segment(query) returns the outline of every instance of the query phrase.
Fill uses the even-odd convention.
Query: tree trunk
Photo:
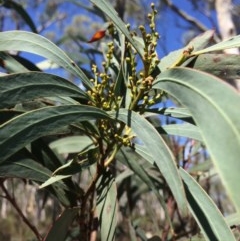
[[[232,16],[231,11],[233,6],[232,4],[232,0],[215,0],[215,5],[220,34],[223,40],[228,39],[234,36],[236,36],[236,29],[232,19]],[[230,54],[239,54],[239,50],[238,48],[234,48],[232,49],[228,49],[224,51],[225,53]],[[229,80],[235,82],[235,85],[239,91],[240,89],[240,80],[238,79],[234,80]]]

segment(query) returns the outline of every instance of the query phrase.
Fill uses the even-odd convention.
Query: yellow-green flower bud
[[[145,27],[142,25],[140,25],[139,28],[139,30],[143,32],[144,31],[145,33]]]

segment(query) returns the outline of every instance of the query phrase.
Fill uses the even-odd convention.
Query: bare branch
[[[188,22],[193,25],[202,32],[204,32],[208,30],[209,29],[195,18],[191,16],[172,3],[172,1],[170,0],[164,0],[165,4],[173,11],[178,15]]]
[[[37,30],[38,32],[39,33],[40,33],[49,27],[53,24],[62,20],[66,18],[66,14],[60,14],[56,17],[57,18],[52,20],[52,19],[49,20],[41,26],[39,26]]]
[[[30,223],[30,222],[27,218],[23,213],[22,211],[16,202],[16,200],[10,195],[3,182],[0,182],[0,186],[2,189],[5,195],[5,197],[12,205],[16,210],[17,211],[19,215],[27,226],[30,228],[37,238],[37,240],[42,241],[42,238],[36,227]]]

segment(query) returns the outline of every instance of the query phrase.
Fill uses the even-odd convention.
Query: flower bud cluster
[[[126,126],[125,127],[124,134],[122,135],[115,134],[114,137],[118,143],[123,145],[126,146],[130,147],[134,144],[132,144],[132,139],[136,136],[131,133],[132,131],[130,127]]]
[[[121,136],[117,134],[114,135],[114,136],[118,143],[123,145],[124,146],[128,146],[128,147],[132,146],[131,139],[133,139],[129,136],[124,136],[126,137],[122,136]]]
[[[148,76],[150,73],[154,68],[160,61],[158,58],[156,50],[157,44],[159,38],[159,34],[156,30],[156,26],[155,23],[156,19],[157,11],[155,8],[155,7],[154,3],[151,4],[152,12],[148,14],[148,18],[150,22],[149,25],[151,32],[146,34],[146,31],[144,27],[142,26],[139,28],[142,34],[143,39],[145,44],[144,55],[144,59],[147,64],[147,68],[148,72],[146,76]]]
[[[96,65],[92,65],[92,71],[94,75],[94,79],[90,80],[94,83],[94,85],[92,89],[88,91],[88,93],[91,97],[93,101],[93,105],[104,110],[108,111],[114,109],[116,110],[120,108],[119,107],[121,101],[121,97],[115,95],[114,91],[115,83],[114,83],[110,74],[108,74],[108,70],[112,60],[114,51],[114,46],[113,42],[109,42],[111,43],[108,43],[108,50],[106,54],[106,62],[102,62],[103,70],[105,71],[101,72],[100,73]]]
[[[155,102],[157,97],[151,97],[151,99],[147,96],[152,87],[153,78],[151,77],[151,73],[156,67],[160,61],[158,57],[156,49],[159,36],[158,31],[157,33],[155,24],[157,11],[154,4],[152,2],[151,6],[152,12],[148,14],[150,32],[148,32],[146,28],[142,25],[139,26],[139,30],[141,34],[143,41],[143,54],[142,58],[143,62],[143,70],[139,73],[136,81],[134,82],[131,74],[129,81],[129,86],[127,87],[131,89],[133,103],[131,104],[130,108],[133,109],[137,107],[138,103],[143,103],[143,105],[148,105],[151,103]],[[134,66],[131,68],[135,71],[136,67]]]
[[[131,32],[132,37],[140,47],[140,51],[137,52],[130,38],[120,38],[119,33],[115,28],[113,24],[110,24],[108,28],[109,35],[112,36],[113,41],[107,44],[107,52],[105,55],[105,60],[102,64],[102,71],[95,65],[92,66],[92,71],[94,76],[92,80],[93,84],[93,88],[88,92],[92,99],[91,104],[105,111],[119,110],[123,101],[130,104],[125,108],[143,113],[147,106],[155,104],[158,100],[162,98],[163,93],[158,93],[152,90],[153,77],[150,76],[152,72],[160,62],[158,58],[156,50],[159,37],[155,24],[157,11],[154,4],[151,5],[152,12],[148,14],[149,24],[149,28],[142,25],[139,26],[140,34],[142,38],[138,37],[136,32]],[[124,131],[126,125],[122,123],[117,123],[108,119],[103,120],[98,120],[99,131],[106,144],[110,146],[110,150],[114,145],[118,148],[122,146],[133,146],[132,141],[134,137],[131,132],[130,128]],[[112,67],[120,57],[122,57],[118,64],[114,66],[115,67],[119,65],[122,69],[119,70],[118,77],[122,78],[123,84],[127,78],[127,81],[126,87],[129,89],[123,94],[126,96],[117,96],[116,85],[118,85],[111,74],[113,69]],[[140,59],[142,60],[142,65],[137,65]],[[127,29],[130,31],[130,25],[126,25]],[[153,95],[149,94],[153,92],[155,93]],[[122,55],[118,54],[122,51]],[[138,53],[141,55],[139,59]],[[128,95],[130,92],[130,99]],[[111,157],[110,161],[114,159]]]

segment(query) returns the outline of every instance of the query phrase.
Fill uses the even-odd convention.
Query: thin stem
[[[174,215],[174,214],[176,210],[176,203],[173,198],[171,194],[168,199],[167,204],[169,215],[171,219],[172,222]],[[167,223],[164,228],[163,232],[162,233],[162,240],[166,240],[168,235],[171,228],[169,223]],[[174,230],[171,230],[173,234],[173,237],[175,237],[175,235]]]
[[[142,88],[141,87],[137,95],[134,99],[132,103],[131,104],[129,109],[132,110],[134,110],[135,109],[137,105],[139,100],[141,99],[143,95],[145,90]]]
[[[92,193],[92,196],[95,190],[96,184],[98,180],[102,174],[103,167],[102,166],[98,164],[97,166],[97,170],[94,177],[87,190],[82,200],[81,210],[80,219],[80,231],[82,238],[83,238],[87,241],[89,240],[88,232],[87,231],[91,225],[91,220],[88,220],[88,218],[86,218],[86,212],[91,212],[91,206],[88,210],[87,205],[87,203],[89,198]]]
[[[16,210],[17,211],[19,215],[27,226],[28,226],[35,235],[38,240],[41,241],[43,240],[40,234],[35,226],[31,224],[29,220],[27,218],[23,213],[19,207],[17,203],[14,198],[10,195],[6,188],[5,189],[4,182],[3,184],[1,181],[0,186],[5,194],[5,198],[9,201]]]
[[[121,148],[122,145],[121,144],[117,144],[114,149],[111,155],[105,163],[104,164],[105,169],[108,165],[109,166],[110,163],[114,160],[115,156],[120,148]]]

